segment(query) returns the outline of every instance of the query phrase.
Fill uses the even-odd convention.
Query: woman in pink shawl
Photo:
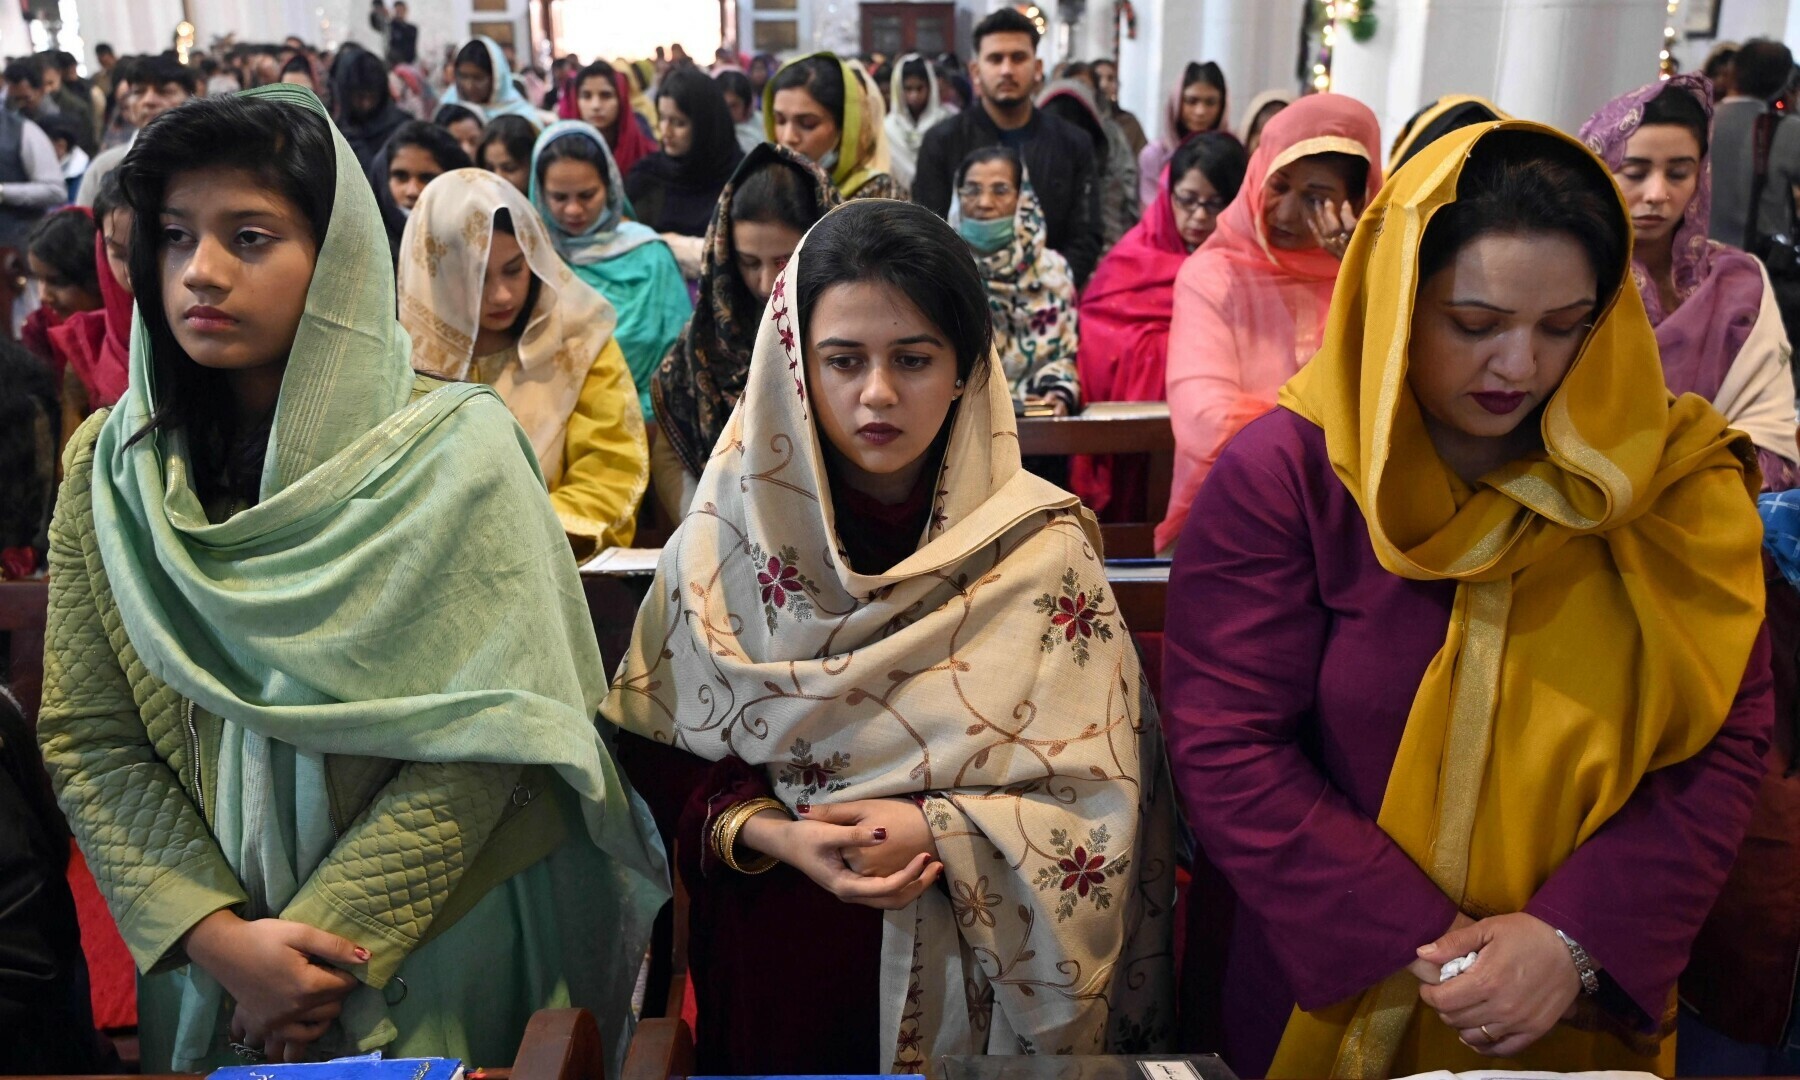
[[[1182,146],[1158,181],[1156,197],[1144,215],[1102,259],[1081,298],[1077,367],[1085,401],[1162,401],[1166,393],[1166,364],[1175,280],[1184,261],[1216,230],[1220,216],[1241,188],[1248,155],[1234,136],[1221,131],[1198,134]],[[1103,520],[1113,520],[1109,506],[1124,510],[1138,506],[1145,483],[1143,463],[1082,455],[1073,462],[1070,485]]]
[[[1712,183],[1707,152],[1712,110],[1710,83],[1700,74],[1683,74],[1627,93],[1607,104],[1584,124],[1579,137],[1610,167],[1630,207],[1634,232],[1632,272],[1656,335],[1666,383],[1673,394],[1694,393],[1710,401],[1738,429],[1750,435],[1757,448],[1765,492],[1800,487],[1800,450],[1796,444],[1795,386],[1788,361],[1791,351],[1769,282],[1757,258],[1708,239]]]
[[[579,119],[592,125],[602,133],[622,176],[627,176],[638,161],[658,151],[658,144],[639,124],[631,105],[631,89],[625,75],[603,60],[596,60],[566,80],[558,96],[557,115],[564,119]]]
[[[1314,354],[1320,342],[1339,266],[1357,216],[1382,183],[1379,122],[1366,105],[1343,95],[1325,93],[1304,97],[1270,119],[1248,164],[1244,183],[1211,237],[1182,266],[1176,278],[1167,363],[1167,392],[1177,450],[1169,509],[1154,538],[1158,553],[1172,551],[1198,490],[1221,450],[1245,424],[1275,407],[1277,390]]]
[[[1226,120],[1228,103],[1226,81],[1222,70],[1216,62],[1208,61],[1204,63],[1190,62],[1185,67],[1180,85],[1172,90],[1166,102],[1162,128],[1158,138],[1147,143],[1138,156],[1140,204],[1148,206],[1156,196],[1159,178],[1174,154],[1187,139],[1199,133],[1228,130]]]

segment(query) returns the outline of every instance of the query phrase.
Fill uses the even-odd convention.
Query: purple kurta
[[[1246,427],[1218,460],[1181,537],[1170,584],[1169,610],[1204,615],[1168,620],[1163,718],[1175,778],[1199,842],[1237,896],[1190,903],[1190,942],[1228,922],[1222,973],[1187,970],[1204,994],[1221,994],[1222,1052],[1240,1076],[1264,1076],[1293,1006],[1314,1010],[1361,992],[1414,960],[1414,950],[1449,929],[1456,907],[1375,822],[1418,684],[1445,640],[1456,583],[1400,579],[1378,564],[1359,508],[1328,462],[1323,431],[1295,414],[1281,408]],[[1773,713],[1767,634],[1759,638],[1734,706],[1718,736],[1693,759],[1648,775],[1623,809],[1554,873],[1524,910],[1581,942],[1604,970],[1606,1002],[1630,1025],[1655,1030],[1693,939],[1721,887],[1749,818]]]

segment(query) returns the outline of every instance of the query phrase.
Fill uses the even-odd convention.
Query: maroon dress
[[[1175,780],[1207,860],[1190,907],[1183,1023],[1187,1049],[1218,1049],[1241,1076],[1264,1076],[1294,1005],[1314,1010],[1357,994],[1411,963],[1416,949],[1449,928],[1455,906],[1375,822],[1418,684],[1445,639],[1456,583],[1402,579],[1379,566],[1361,510],[1329,465],[1322,429],[1281,408],[1246,427],[1222,455],[1201,491],[1180,540],[1167,598],[1172,616],[1166,633],[1164,723]],[[1624,1026],[1653,1032],[1745,830],[1773,717],[1767,634],[1758,639],[1732,710],[1719,734],[1696,757],[1646,776],[1624,808],[1557,869],[1524,910],[1581,942],[1604,972],[1601,1005]]]
[[[715,817],[737,803],[772,794],[767,775],[734,756],[713,762],[625,731],[618,734],[616,759],[650,807],[689,897],[687,963],[697,1007],[696,1062],[700,1075],[872,1074],[881,1072],[879,966],[884,919],[881,910],[842,902],[785,863],[761,875],[739,874],[716,859],[707,836]],[[888,507],[833,482],[839,536],[853,566],[863,573],[880,573],[915,551],[930,507],[929,467],[906,502]]]

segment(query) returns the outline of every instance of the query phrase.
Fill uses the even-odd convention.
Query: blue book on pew
[[[210,1074],[209,1080],[464,1080],[463,1064],[459,1059],[437,1058],[384,1058],[380,1052],[316,1063],[247,1065],[221,1068]]]

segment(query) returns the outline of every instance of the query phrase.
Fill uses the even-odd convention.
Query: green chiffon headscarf
[[[486,762],[553,767],[579,799],[582,815],[614,890],[585,898],[618,934],[582,949],[607,991],[597,1010],[608,1042],[629,1037],[631,993],[656,911],[668,895],[665,857],[647,809],[618,772],[593,718],[608,686],[573,557],[544,489],[535,454],[499,397],[485,386],[454,383],[416,394],[408,338],[395,317],[395,284],[375,201],[352,152],[311,92],[276,84],[244,95],[314,112],[332,133],[337,165],[334,207],[283,376],[256,505],[212,524],[193,490],[191,457],[182,431],[159,430],[127,447],[154,410],[153,360],[141,316],[134,320],[129,388],[98,434],[92,487],[94,522],[103,563],[129,640],[153,675],[225,722],[305,756],[360,755],[419,762]]]

